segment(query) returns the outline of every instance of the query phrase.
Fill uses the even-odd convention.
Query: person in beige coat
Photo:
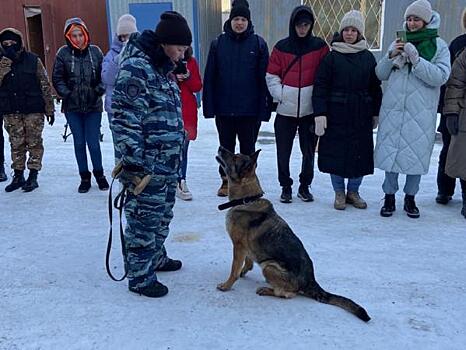
[[[464,95],[466,88],[466,50],[463,51],[454,62],[451,75],[446,85],[446,89],[443,113],[446,119],[446,125],[448,130],[452,137],[447,156],[445,171],[448,176],[461,179],[462,195],[463,205],[461,213],[466,219],[466,112],[464,99]]]

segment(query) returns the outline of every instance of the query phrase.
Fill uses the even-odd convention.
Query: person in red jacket
[[[193,51],[191,46],[185,52],[184,60],[179,62],[176,69],[174,70],[181,92],[182,114],[184,126],[186,133],[186,138],[182,155],[180,179],[176,191],[176,196],[183,200],[192,200],[192,195],[186,183],[186,179],[189,142],[197,139],[197,128],[198,118],[197,113],[198,109],[197,100],[195,94],[202,89],[202,82],[197,61],[193,56]]]
[[[289,36],[276,44],[270,57],[266,77],[267,85],[270,93],[275,101],[278,102],[277,113],[274,125],[277,150],[278,174],[279,182],[282,187],[281,202],[289,204],[292,200],[292,187],[293,181],[290,175],[289,163],[294,139],[298,130],[299,140],[302,156],[302,166],[299,178],[300,185],[298,191],[298,197],[306,202],[313,201],[313,197],[309,190],[314,174],[314,155],[317,138],[314,133],[314,122],[312,100],[312,92],[317,69],[320,63],[329,51],[328,45],[320,38],[313,36],[312,31],[315,20],[311,7],[306,6],[298,6],[293,11],[290,18],[289,31]]]

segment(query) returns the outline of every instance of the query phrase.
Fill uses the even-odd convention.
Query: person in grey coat
[[[380,121],[375,150],[375,167],[385,171],[385,179],[382,187],[385,194],[385,201],[380,213],[384,217],[390,217],[395,210],[395,194],[398,189],[398,174],[406,174],[404,209],[410,218],[418,218],[420,214],[415,202],[415,196],[418,192],[421,176],[427,173],[434,144],[437,110],[441,86],[448,80],[450,72],[450,55],[447,44],[438,35],[440,20],[439,14],[431,9],[431,4],[426,0],[417,0],[407,7],[405,14],[406,43],[398,39],[390,46],[388,53],[379,62],[376,68],[376,73],[380,80],[387,81],[380,113]]]
[[[111,108],[112,100],[112,95],[116,79],[119,69],[120,54],[128,41],[131,34],[138,32],[135,18],[129,14],[123,14],[118,20],[115,37],[113,39],[110,50],[108,51],[103,60],[101,76],[105,89],[105,100],[104,107],[108,117],[109,125],[111,125],[111,121],[113,117],[113,113]],[[114,147],[115,158],[116,162],[121,156],[116,147]],[[114,139],[113,130],[112,132],[112,138]]]

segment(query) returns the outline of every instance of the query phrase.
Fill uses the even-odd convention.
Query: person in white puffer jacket
[[[391,216],[395,210],[395,194],[398,189],[398,174],[406,174],[404,209],[410,218],[418,218],[420,214],[415,202],[415,196],[418,192],[421,176],[427,173],[435,139],[435,131],[440,88],[448,80],[450,73],[450,54],[446,42],[437,36],[440,23],[440,15],[431,9],[431,4],[426,0],[417,0],[407,7],[405,15],[406,44],[398,39],[391,45],[387,54],[378,62],[376,73],[380,80],[387,81],[382,102],[379,126],[375,151],[375,167],[385,171],[385,179],[382,187],[385,194],[385,202],[380,213],[383,217]]]

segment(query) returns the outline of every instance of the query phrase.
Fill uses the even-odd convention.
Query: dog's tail
[[[364,308],[353,301],[345,297],[333,294],[326,291],[322,288],[316,283],[311,286],[305,291],[302,293],[306,296],[314,299],[319,302],[327,304],[334,305],[340,307],[353,314],[357,317],[367,323],[371,319],[370,317]]]

